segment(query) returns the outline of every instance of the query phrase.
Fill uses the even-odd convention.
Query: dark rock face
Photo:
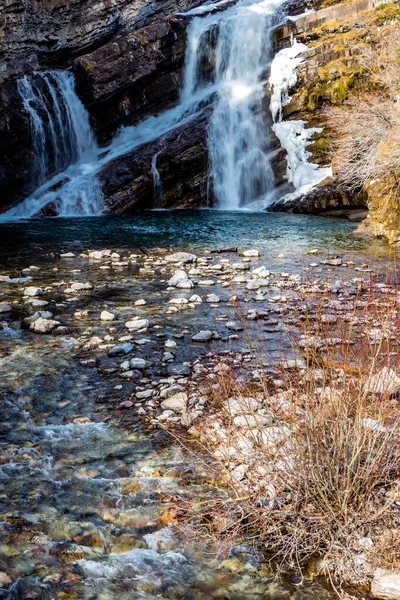
[[[73,57],[98,47],[117,34],[121,35],[138,28],[143,27],[156,20],[199,4],[199,0],[121,0],[113,3],[109,0],[0,0],[0,63],[2,67],[0,71],[0,83],[11,75],[20,75],[32,71],[39,63],[42,68],[51,65],[63,67]]]
[[[29,124],[22,111],[22,107],[17,90],[15,80],[0,87],[0,211],[8,208],[19,199],[31,191],[29,175],[33,158],[31,151],[31,138]]]
[[[179,127],[154,141],[139,147],[127,154],[114,160],[103,167],[98,176],[106,201],[105,213],[123,213],[135,210],[155,207],[170,208],[195,208],[207,205],[207,174],[208,170],[207,131],[208,111],[204,111],[202,115]],[[157,153],[156,166],[159,173],[162,189],[160,193],[156,193],[151,161]]]
[[[106,44],[94,52],[76,59],[73,66],[80,95],[91,114],[93,127],[100,138],[107,138],[120,126],[137,122],[149,114],[157,114],[177,103],[179,96],[179,77],[184,58],[186,37],[184,22],[177,18],[156,21],[157,22]]]
[[[273,212],[286,212],[300,214],[324,214],[333,216],[346,217],[349,210],[357,209],[366,207],[366,200],[363,193],[358,194],[350,193],[338,187],[333,179],[327,178],[305,195],[296,198],[285,202],[284,199],[279,200],[268,207],[268,211]]]

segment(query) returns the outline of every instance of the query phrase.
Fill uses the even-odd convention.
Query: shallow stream
[[[204,304],[196,310],[167,315],[162,311],[167,277],[156,261],[168,251],[186,250],[202,257],[206,251],[238,246],[259,249],[261,257],[256,263],[274,271],[294,273],[310,268],[316,277],[330,268],[309,266],[323,257],[341,255],[344,278],[350,270],[386,263],[389,254],[383,243],[367,241],[351,236],[355,226],[340,220],[263,213],[173,212],[159,211],[128,218],[59,219],[1,224],[0,274],[19,278],[21,270],[32,266],[29,284],[0,282],[0,301],[12,304],[12,311],[0,316],[0,389],[2,406],[0,469],[0,599],[159,599],[202,600],[315,599],[336,597],[318,580],[299,588],[292,580],[278,581],[258,560],[258,556],[244,548],[233,548],[229,554],[217,557],[209,547],[176,531],[170,512],[173,498],[194,502],[199,493],[215,494],[215,489],[206,487],[192,459],[168,433],[145,426],[133,409],[120,412],[117,404],[129,397],[137,383],[118,378],[114,361],[107,356],[107,335],[116,340],[120,334],[119,325],[133,315],[148,317],[152,325],[135,352],[155,365],[138,383],[175,374],[185,378],[185,363],[210,352],[210,347],[191,343],[191,332],[211,326],[221,333],[220,345],[232,352],[246,352],[240,336],[225,337],[223,321],[216,316],[231,316],[233,309],[227,302],[232,291],[218,282],[206,291],[220,294],[221,303],[217,308]],[[43,286],[49,307],[71,331],[59,336],[35,334],[19,327],[22,318],[34,313],[21,292],[28,285]],[[100,268],[98,263],[79,257],[80,251],[97,248],[117,250],[121,256],[137,254],[134,264]],[[66,297],[61,281],[90,281],[94,287],[88,294]],[[166,337],[177,340],[174,366],[161,362]],[[269,351],[279,347],[280,327],[268,328]],[[86,352],[79,340],[99,336],[102,341],[94,352]],[[116,323],[101,323],[99,313],[106,309],[119,315]],[[213,255],[215,259],[239,260],[236,254]],[[94,356],[98,360],[92,369],[83,363]],[[318,259],[306,253],[309,249],[319,249]],[[135,300],[145,298],[146,306],[134,307]],[[192,295],[194,290],[179,290],[179,296]],[[60,253],[71,252],[74,256],[60,259]]]

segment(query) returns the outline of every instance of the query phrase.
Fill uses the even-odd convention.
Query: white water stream
[[[34,149],[38,166],[33,171],[38,172],[41,185],[27,199],[4,215],[6,219],[33,216],[51,202],[61,216],[101,214],[103,203],[102,193],[96,175],[105,164],[143,144],[151,141],[193,118],[208,103],[212,102],[213,109],[209,125],[210,189],[214,196],[216,205],[225,209],[239,209],[255,201],[261,201],[266,205],[276,198],[273,173],[270,163],[272,120],[265,108],[265,75],[272,58],[271,32],[282,0],[242,0],[220,12],[213,12],[227,1],[202,6],[186,13],[191,19],[188,29],[185,67],[180,102],[177,106],[155,117],[151,117],[132,127],[123,127],[107,147],[101,149],[96,146],[86,111],[76,94],[72,74],[65,72],[48,72],[20,80],[19,90],[30,121]],[[155,158],[152,164],[155,192],[162,193]],[[48,89],[46,94],[34,83],[39,80]],[[43,184],[44,179],[52,173],[57,173]]]

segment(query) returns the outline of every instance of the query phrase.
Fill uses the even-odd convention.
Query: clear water
[[[159,210],[139,213],[134,216],[105,216],[92,219],[72,218],[37,220],[27,220],[0,224],[0,231],[2,242],[2,254],[11,258],[16,253],[32,252],[34,246],[45,248],[125,247],[129,248],[166,246],[187,248],[247,246],[264,248],[270,258],[282,253],[291,258],[300,258],[300,253],[311,246],[327,251],[337,252],[342,250],[358,253],[385,253],[383,242],[360,239],[351,235],[355,226],[347,221],[311,216],[245,211],[231,212],[205,209],[198,211],[181,210],[171,211]]]
[[[153,275],[139,273],[147,257],[141,252],[137,266],[103,271],[78,255],[83,248],[111,248],[122,252],[146,248],[159,258],[157,248],[201,251],[238,245],[260,249],[260,263],[275,271],[297,271],[316,259],[305,254],[311,248],[352,259],[358,264],[388,255],[383,244],[360,241],[350,235],[355,226],[337,220],[277,214],[207,211],[146,212],[129,218],[112,217],[35,220],[1,224],[0,274],[10,274],[32,264],[41,267],[32,283],[54,290],[45,296],[53,303],[63,301],[62,320],[72,328],[71,334],[58,337],[34,335],[12,327],[12,322],[26,315],[29,309],[21,303],[21,286],[0,283],[0,301],[18,302],[8,320],[11,327],[0,331],[0,394],[2,413],[0,428],[0,570],[11,574],[14,585],[0,589],[0,597],[7,600],[68,598],[82,600],[244,600],[329,600],[335,597],[320,581],[309,582],[300,589],[288,580],[277,581],[252,553],[235,549],[218,558],[204,543],[166,527],[160,517],[176,505],[170,501],[175,496],[195,507],[199,493],[214,496],[217,491],[203,482],[190,457],[171,436],[145,428],[134,410],[117,410],[120,402],[130,397],[135,384],[81,365],[80,360],[99,356],[104,367],[112,367],[115,361],[106,357],[106,351],[86,352],[75,341],[90,327],[88,335],[105,336],[110,326],[99,321],[100,311],[106,308],[119,314],[136,299],[146,297],[146,307],[134,309],[147,316],[170,337],[186,329],[193,331],[210,327],[210,310],[205,303],[194,311],[165,316],[165,273],[156,268]],[[55,283],[62,281],[91,281],[97,289],[73,302],[68,302]],[[163,355],[165,338],[156,338],[157,328],[146,333],[152,342],[134,351],[147,359]],[[189,336],[178,339],[178,362],[207,354],[209,347],[194,347]],[[65,260],[57,257],[61,250],[75,251],[76,258]],[[268,347],[279,344],[279,331],[269,333]],[[232,291],[217,285],[211,289],[226,299]],[[156,367],[149,375],[156,379],[166,375]],[[217,311],[227,313],[234,309],[223,302]],[[88,310],[87,317],[74,318],[76,310]],[[121,335],[124,319],[114,323]],[[226,324],[214,322],[213,328],[224,330]],[[223,349],[237,351],[237,342]],[[179,290],[179,296],[194,292]]]

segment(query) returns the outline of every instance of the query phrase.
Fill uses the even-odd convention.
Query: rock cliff
[[[322,166],[332,162],[334,179],[324,181],[309,193],[287,202],[283,199],[269,208],[273,211],[305,212],[319,214],[335,211],[342,217],[348,209],[363,207],[369,209],[369,228],[374,235],[385,237],[391,244],[400,240],[400,202],[395,191],[397,179],[395,160],[385,166],[390,172],[390,185],[387,176],[377,170],[377,178],[372,177],[373,170],[365,167],[368,152],[376,158],[382,151],[388,155],[387,147],[396,147],[395,135],[389,131],[396,128],[396,119],[383,112],[394,110],[396,100],[389,88],[396,85],[397,79],[392,67],[395,62],[390,50],[396,50],[400,12],[395,4],[374,5],[368,0],[358,0],[322,9],[286,23],[277,28],[274,35],[276,48],[280,49],[290,44],[291,35],[309,47],[302,55],[304,61],[297,67],[297,83],[290,93],[290,101],[284,108],[284,119],[303,119],[309,126],[321,128],[321,133],[314,135],[308,148],[312,155],[311,161]],[[378,118],[388,121],[387,126],[375,129],[388,129],[379,142],[374,139],[374,123]],[[374,107],[382,106],[382,115],[378,115]],[[357,116],[364,112],[364,124]],[[365,156],[360,154],[363,143]],[[375,167],[380,161],[374,159]],[[367,129],[371,129],[370,140]]]
[[[116,2],[108,0],[46,0],[42,2],[35,0],[0,0],[0,211],[4,211],[30,193],[35,186],[29,175],[37,158],[32,153],[31,133],[27,116],[23,108],[16,84],[20,77],[33,71],[49,68],[73,68],[76,76],[79,93],[91,114],[94,128],[100,139],[109,138],[121,125],[134,122],[151,112],[158,112],[174,104],[178,99],[179,77],[185,47],[185,24],[178,19],[166,18],[174,13],[200,3],[200,0],[120,0]]]

